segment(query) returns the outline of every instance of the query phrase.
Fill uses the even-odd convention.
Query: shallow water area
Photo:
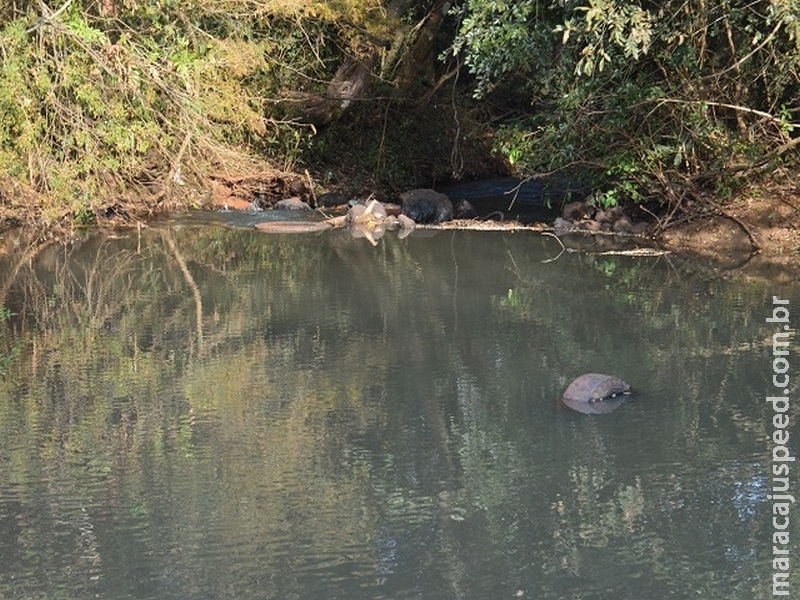
[[[800,308],[797,284],[737,283],[666,256],[633,257],[561,251],[556,241],[533,231],[424,231],[404,239],[386,234],[375,247],[342,231],[274,236],[253,230],[265,218],[309,218],[309,214],[205,213],[182,216],[119,236],[91,235],[66,247],[52,244],[35,253],[0,256],[0,301],[13,315],[0,323],[0,358],[18,348],[0,385],[0,599],[49,597],[134,599],[277,598],[535,598],[540,599],[771,598],[770,410],[772,325],[765,323],[775,295]],[[628,381],[636,392],[611,414],[587,415],[568,409],[559,399],[570,381],[585,372],[611,373]]]

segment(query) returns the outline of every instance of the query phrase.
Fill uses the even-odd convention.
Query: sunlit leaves
[[[296,161],[307,129],[275,112],[275,98],[280,88],[315,89],[332,74],[343,49],[356,53],[361,43],[381,38],[392,24],[381,0],[341,0],[333,3],[310,0],[277,0],[249,1],[207,0],[104,3],[102,10],[94,3],[75,0],[51,9],[44,5],[0,10],[7,17],[0,26],[0,174],[13,176],[47,203],[57,198],[77,198],[66,202],[73,214],[85,209],[88,199],[122,191],[145,181],[154,194],[169,171],[182,166],[184,175],[193,170],[195,177],[214,160],[217,147],[269,155],[272,149],[280,162]],[[58,210],[36,212],[61,218]],[[175,162],[192,156],[186,166]]]
[[[77,11],[66,13],[66,17],[63,22],[68,31],[78,39],[87,44],[99,44],[108,43],[108,39],[104,32],[90,25],[85,19],[81,13]]]
[[[462,57],[467,67],[477,78],[476,95],[481,96],[491,89],[496,81],[505,74],[514,71],[527,70],[527,63],[536,61],[547,41],[541,39],[542,28],[534,25],[538,15],[536,3],[528,2],[518,2],[469,0],[461,9],[455,10],[461,19],[461,26],[452,46],[453,53]]]
[[[652,41],[653,29],[651,12],[629,3],[622,3],[611,0],[589,0],[589,5],[575,7],[573,15],[555,27],[555,31],[561,34],[561,43],[566,44],[571,41],[580,46],[580,58],[574,67],[577,74],[592,75],[595,71],[602,72],[606,65],[612,61],[612,51],[620,51],[623,58],[635,60],[647,52]]]
[[[531,114],[513,117],[516,138],[527,142],[511,144],[504,134],[501,143],[503,153],[525,172],[556,169],[575,164],[595,170],[608,197],[619,201],[645,199],[672,179],[682,181],[703,172],[723,173],[733,160],[746,162],[786,142],[800,115],[797,91],[800,87],[800,5],[794,0],[683,2],[646,3],[617,0],[582,0],[548,3],[525,0],[515,3],[474,0],[463,3],[454,48],[475,78],[476,95],[494,94],[494,99],[516,108],[527,101]],[[528,28],[522,43],[513,37],[520,28]]]

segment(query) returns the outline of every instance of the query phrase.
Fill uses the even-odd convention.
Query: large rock
[[[454,203],[454,217],[457,219],[475,219],[478,215],[476,210],[468,200],[464,199],[460,199]]]
[[[342,205],[347,203],[347,199],[342,195],[336,192],[328,192],[324,193],[317,197],[317,205],[321,207],[332,207]]]
[[[414,189],[401,193],[398,197],[402,207],[402,212],[417,223],[439,223],[453,219],[453,206],[448,196],[430,189]]]
[[[595,207],[585,202],[579,201],[576,201],[565,204],[562,210],[561,217],[566,220],[575,223],[587,219],[592,219],[595,215],[596,211]]]
[[[368,205],[357,204],[350,209],[346,217],[346,223],[353,225],[360,225],[370,227],[381,225],[387,217],[387,212],[384,205],[380,202],[376,200],[371,200]]]
[[[279,201],[275,203],[274,208],[280,210],[297,210],[308,211],[312,210],[310,206],[306,202],[302,201],[300,197],[291,197],[293,198],[284,199]]]

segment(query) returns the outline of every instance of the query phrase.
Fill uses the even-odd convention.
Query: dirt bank
[[[658,239],[665,248],[676,252],[694,254],[727,269],[743,267],[745,271],[780,280],[800,281],[800,183],[786,182],[751,189],[728,202],[718,210],[667,229]]]

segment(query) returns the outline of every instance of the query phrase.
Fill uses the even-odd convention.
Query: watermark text
[[[772,315],[766,318],[766,322],[775,325],[777,330],[772,336],[772,382],[775,395],[767,396],[766,401],[772,405],[772,493],[766,496],[771,502],[772,526],[772,596],[790,596],[790,583],[791,563],[789,525],[791,508],[796,499],[790,492],[790,475],[796,457],[792,456],[789,449],[790,403],[789,372],[790,368],[789,347],[793,331],[790,325],[789,301],[772,296]]]

